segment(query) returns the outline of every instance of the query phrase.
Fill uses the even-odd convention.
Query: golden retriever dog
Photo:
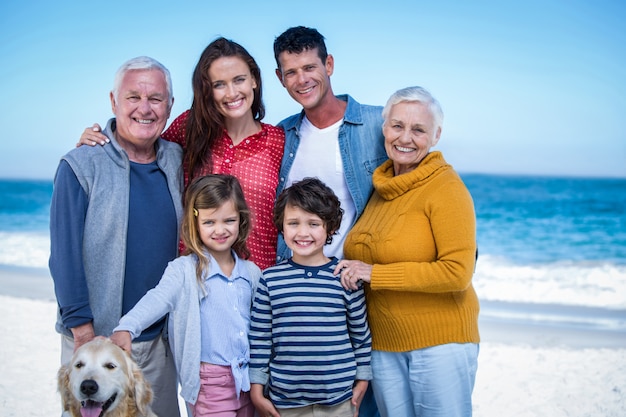
[[[62,398],[63,409],[69,412],[72,417],[158,417],[151,411],[152,391],[140,368],[131,358],[129,354],[114,344],[108,339],[99,337],[81,346],[74,354],[69,364],[60,368],[58,374],[58,388]]]

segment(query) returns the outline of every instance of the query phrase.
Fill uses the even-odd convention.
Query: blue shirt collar
[[[229,277],[222,271],[218,263],[210,253],[206,252],[205,253],[209,259],[208,271],[205,275],[205,281],[211,278],[217,277],[221,277],[229,281],[233,281],[237,279],[244,279],[250,282],[250,278],[246,276],[244,266],[237,254],[233,251],[230,251],[235,261],[235,265],[233,269],[232,273]]]

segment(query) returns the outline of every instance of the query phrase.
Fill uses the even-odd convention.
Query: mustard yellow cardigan
[[[376,169],[373,175],[374,192],[361,216],[347,237],[344,247],[345,258],[360,260],[373,265],[370,285],[366,285],[368,315],[372,336],[372,349],[386,351],[401,352],[450,343],[479,343],[478,317],[479,303],[472,284],[476,252],[476,223],[472,198],[461,179],[451,166],[447,164],[440,152],[430,152],[413,171],[395,177],[392,162],[388,160]]]

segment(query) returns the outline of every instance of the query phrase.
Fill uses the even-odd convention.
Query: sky
[[[296,2],[235,0],[169,1],[69,1],[25,0],[0,3],[0,122],[4,133],[0,141],[0,178],[52,179],[60,157],[74,147],[84,128],[96,122],[103,125],[112,115],[109,96],[116,70],[125,60],[145,54],[162,62],[171,71],[175,100],[169,123],[192,104],[191,75],[203,48],[220,35],[242,44],[256,59],[262,71],[266,122],[273,124],[301,110],[276,79],[272,45],[275,37],[291,26],[302,25],[317,28],[325,37],[329,53],[335,57],[335,71],[331,78],[335,94],[349,94],[363,104],[383,105],[394,91],[411,85],[425,86],[441,103],[445,116],[441,139],[436,148],[461,173],[609,177],[626,178],[626,1],[528,0],[523,2],[387,0],[375,2],[358,0]]]

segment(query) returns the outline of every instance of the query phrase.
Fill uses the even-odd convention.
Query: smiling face
[[[231,248],[237,239],[239,232],[240,215],[232,199],[226,201],[217,208],[198,209],[197,224],[199,235],[202,242],[209,252],[216,258],[220,258],[220,255],[230,255]]]
[[[112,92],[110,96],[113,112],[116,117],[116,129],[115,134],[122,147],[129,146],[139,149],[146,149],[152,147],[164,129],[169,116],[172,102],[169,96],[165,75],[159,70],[151,69],[149,70],[130,70],[125,73],[116,95]]]
[[[80,401],[90,400],[95,403],[105,404],[126,389],[129,372],[126,359],[121,349],[109,349],[105,355],[102,348],[94,349],[85,348],[77,351],[70,364],[73,369],[70,376],[70,384],[72,391]]]
[[[392,106],[383,126],[383,131],[385,147],[388,156],[393,162],[395,176],[414,170],[438,141],[441,133],[441,127],[436,126],[432,113],[426,104],[419,102],[401,102]]]
[[[139,372],[138,367],[130,359],[124,351],[107,339],[97,338],[91,342],[81,346],[74,354],[68,365],[61,368],[59,372],[59,390],[62,394],[64,406],[67,410],[71,410],[71,415],[94,416],[108,415],[107,411],[114,410],[122,407],[129,392],[133,390],[134,384],[131,382],[135,376],[135,371]],[[135,392],[137,400],[141,399],[146,401],[146,408],[151,399],[151,392]]]
[[[283,229],[282,233],[286,244],[293,252],[293,258],[294,262],[304,265],[322,265],[328,261],[323,252],[323,248],[326,243],[328,235],[324,222],[319,216],[294,205],[287,204],[284,210]]]
[[[211,81],[214,102],[219,112],[227,119],[235,119],[247,116],[252,116],[251,109],[254,99],[254,90],[257,86],[256,81],[252,75],[248,66],[244,60],[236,56],[229,56],[219,58],[210,65],[209,72],[209,77]]]
[[[313,110],[317,108],[332,95],[330,79],[334,69],[334,60],[332,55],[328,55],[325,62],[322,61],[318,54],[317,48],[313,49],[306,49],[299,53],[281,52],[279,56],[280,68],[275,71],[281,83],[287,90],[290,96],[300,104],[306,110]]]
[[[141,370],[128,354],[110,340],[100,336],[78,348],[68,364],[61,366],[57,375],[58,389],[62,399],[63,409],[70,413],[67,415],[88,417],[95,416],[103,417],[110,416],[151,416],[152,391]]]

